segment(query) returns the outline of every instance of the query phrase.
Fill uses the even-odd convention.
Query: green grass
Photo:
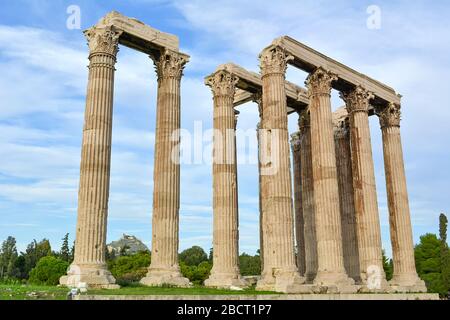
[[[253,289],[249,289],[242,291],[237,291],[218,289],[214,289],[197,286],[190,288],[160,287],[148,287],[136,284],[113,290],[90,290],[85,294],[106,295],[235,295],[239,294],[248,295],[254,295],[275,294],[274,292],[258,291]],[[0,284],[0,300],[65,300],[70,289],[64,287],[28,285],[12,284]]]
[[[44,286],[12,284],[0,284],[0,300],[65,300],[69,289],[60,287],[52,286]]]
[[[275,294],[275,292],[261,291],[257,291],[253,289],[247,289],[242,291],[238,291],[219,289],[215,289],[198,286],[195,286],[191,288],[160,287],[148,287],[140,285],[131,285],[115,290],[90,290],[87,294],[104,295],[237,295],[242,294],[246,295],[267,294]]]

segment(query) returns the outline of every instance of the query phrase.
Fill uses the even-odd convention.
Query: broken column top
[[[123,45],[150,55],[155,50],[168,49],[179,53],[179,39],[177,36],[167,33],[165,33],[151,27],[136,19],[127,17],[116,11],[112,11],[100,20],[94,27],[99,28],[113,26],[119,30],[123,31],[123,33],[120,37],[119,42]]]

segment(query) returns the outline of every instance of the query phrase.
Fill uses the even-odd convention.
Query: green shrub
[[[260,275],[261,273],[261,260],[259,255],[251,256],[245,253],[244,253],[239,256],[240,269],[241,275],[245,276],[249,276]]]
[[[38,285],[57,285],[61,276],[65,275],[67,270],[69,266],[68,262],[52,256],[47,256],[40,259],[37,264],[36,267],[31,270],[29,280],[30,283]]]
[[[145,276],[151,261],[150,253],[146,252],[140,252],[134,255],[126,256],[121,256],[113,260],[109,261],[108,266],[110,271],[116,279],[118,284],[124,286],[128,285],[132,283],[137,282]]]
[[[196,266],[200,265],[203,261],[208,261],[208,257],[206,253],[201,247],[197,246],[193,246],[193,247],[187,249],[183,251],[179,254],[179,260],[189,266]]]
[[[205,261],[201,262],[198,266],[194,266],[186,265],[182,260],[180,263],[181,274],[182,273],[184,277],[188,278],[193,284],[202,285],[205,280],[209,277],[212,266],[209,262],[210,261]]]

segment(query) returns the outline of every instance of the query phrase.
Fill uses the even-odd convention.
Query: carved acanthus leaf
[[[158,56],[154,55],[150,55],[150,57],[154,63],[158,78],[158,80],[170,78],[181,80],[185,66],[189,61],[189,57],[183,54],[167,49],[163,49]]]
[[[124,32],[116,29],[114,26],[107,26],[103,28],[92,27],[84,32],[87,39],[91,54],[97,53],[101,53],[110,54],[116,56],[120,47],[118,47],[120,35]]]
[[[214,96],[226,96],[234,98],[235,93],[236,89],[236,85],[239,80],[240,79],[229,72],[224,70],[220,70],[205,80],[205,84],[211,87]]]
[[[312,73],[307,78],[305,83],[308,89],[309,95],[330,95],[332,87],[332,82],[338,80],[338,76],[332,72],[328,71],[321,67],[319,67]]]
[[[262,76],[273,74],[285,74],[287,69],[287,65],[288,61],[295,59],[293,56],[287,54],[283,48],[276,46],[271,46],[271,47],[264,49],[260,56],[260,67]]]
[[[345,101],[346,105],[347,112],[350,114],[351,113],[360,111],[364,112],[368,112],[370,104],[370,100],[374,98],[374,94],[371,92],[363,88],[362,86],[358,85],[354,90],[347,92],[340,92],[340,97]]]
[[[381,128],[388,127],[400,127],[401,115],[401,106],[397,104],[393,103],[389,103],[388,106],[383,109],[376,109],[376,112],[379,117],[380,121]]]

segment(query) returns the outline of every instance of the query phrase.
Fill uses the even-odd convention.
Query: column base
[[[393,292],[402,293],[426,293],[427,289],[424,281],[420,279],[417,275],[394,275],[392,280],[389,281],[389,284]]]
[[[181,273],[178,268],[170,270],[171,269],[154,268],[150,267],[149,271],[146,276],[140,280],[140,283],[147,286],[155,286],[160,287],[166,285],[188,288],[193,286],[189,279],[183,277]]]
[[[316,276],[316,277],[312,283],[316,286],[316,290],[322,293],[356,293],[358,290],[358,286],[356,286],[354,280],[350,278],[344,273],[333,272],[319,271]]]
[[[249,283],[242,278],[241,276],[234,273],[212,273],[209,278],[205,280],[204,284],[206,287],[226,289],[240,288],[241,289],[249,287]]]
[[[360,281],[358,283],[360,286],[358,292],[363,293],[390,293],[392,292],[391,288],[387,282],[385,272],[380,268],[382,271],[378,274],[372,272],[368,279],[368,273],[361,273],[360,277]]]
[[[313,283],[316,276],[316,273],[311,272],[307,272],[306,274],[305,272],[305,280],[307,284],[311,284]]]
[[[100,265],[92,265],[72,264],[69,269],[67,275],[60,277],[60,284],[67,287],[72,288],[77,288],[86,285],[87,288],[102,289],[118,289],[121,287],[116,284],[116,280],[108,270],[107,271],[106,265],[98,264]]]
[[[285,293],[312,293],[313,285],[305,285],[305,278],[301,276],[297,271],[276,271],[274,277],[271,273],[266,273],[258,282],[256,288],[257,291],[271,291]]]

